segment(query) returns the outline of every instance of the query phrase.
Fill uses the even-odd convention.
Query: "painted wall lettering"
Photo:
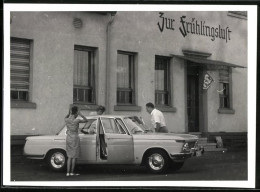
[[[185,37],[190,33],[192,34],[206,36],[211,37],[212,42],[213,41],[217,38],[223,39],[227,42],[232,39],[231,38],[230,35],[231,31],[228,27],[222,28],[219,24],[217,27],[211,26],[205,24],[205,21],[198,21],[194,18],[193,17],[190,21],[186,21],[186,16],[181,16],[180,19],[181,26],[179,28],[180,31],[183,36],[184,37]]]
[[[210,37],[211,41],[215,41],[218,38],[226,41],[226,43],[231,40],[231,30],[228,26],[224,27],[220,25],[215,26],[211,26],[206,24],[206,21],[199,21],[195,18],[187,19],[185,15],[180,17],[179,26],[179,30],[182,35],[184,38],[189,35],[196,35]],[[159,12],[159,16],[160,20],[157,24],[160,31],[161,32],[165,31],[164,30],[164,29],[168,29],[174,31],[174,25],[175,19],[167,17],[165,17],[163,12]]]
[[[160,25],[159,21],[157,24],[159,28],[159,29],[162,33],[164,29],[164,24],[166,28],[167,29],[174,30],[173,23],[175,20],[170,18],[167,18],[163,16],[165,14],[161,12],[159,12],[159,14],[160,16],[158,17],[162,18],[161,23]]]

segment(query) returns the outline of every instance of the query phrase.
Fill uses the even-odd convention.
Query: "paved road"
[[[12,156],[11,163],[11,180],[14,181],[184,181],[191,180],[195,181],[212,180],[228,180],[226,181],[235,180],[247,180],[248,175],[247,166],[247,152],[228,152],[224,153],[217,152],[206,152],[202,157],[192,158],[187,160],[184,165],[179,171],[166,174],[156,175],[149,173],[144,167],[134,166],[119,166],[77,165],[77,171],[81,174],[80,176],[66,177],[64,172],[52,172],[44,162],[40,161],[26,159],[20,156]]]

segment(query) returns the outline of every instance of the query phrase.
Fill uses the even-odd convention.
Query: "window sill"
[[[15,101],[11,101],[11,108],[23,108],[32,109],[36,109],[36,103],[29,102]]]
[[[98,106],[99,105],[93,104],[80,104],[74,103],[76,104],[71,104],[70,107],[76,106],[80,109],[83,110],[96,111],[96,110]]]
[[[156,106],[154,107],[162,112],[176,112],[177,111],[176,107],[166,106]]]
[[[235,110],[233,109],[226,109],[222,108],[224,109],[218,109],[218,113],[223,114],[235,114]]]
[[[141,111],[141,107],[139,106],[134,106],[128,105],[130,106],[124,105],[118,105],[114,106],[114,111]]]

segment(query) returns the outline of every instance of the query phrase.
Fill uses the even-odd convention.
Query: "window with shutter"
[[[73,99],[74,103],[79,103],[95,104],[95,91],[94,66],[94,53],[95,49],[83,46],[75,45],[74,50],[74,73],[73,78],[74,76],[73,83]]]
[[[170,58],[166,57],[156,56],[155,59],[155,104],[159,106],[169,106],[170,104],[170,73]]]
[[[11,63],[10,67],[11,69],[10,73],[11,77],[11,100],[14,101],[29,101],[30,73],[30,64],[31,40],[24,39],[18,38],[13,38],[12,36],[11,41],[10,53]]]
[[[219,92],[220,104],[220,108],[230,108],[230,69],[227,67],[223,66],[220,70],[219,68]]]
[[[136,56],[132,53],[122,52],[119,51],[117,57],[117,104],[120,105],[134,105],[135,103],[135,94],[134,75],[134,56]]]

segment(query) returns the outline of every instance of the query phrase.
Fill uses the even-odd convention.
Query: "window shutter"
[[[229,69],[227,68],[222,68],[224,69],[220,69],[219,72],[219,81],[223,83],[229,83]]]
[[[17,38],[11,38],[11,86],[11,90],[22,91],[29,91],[29,84],[30,64],[30,40],[21,39]]]

